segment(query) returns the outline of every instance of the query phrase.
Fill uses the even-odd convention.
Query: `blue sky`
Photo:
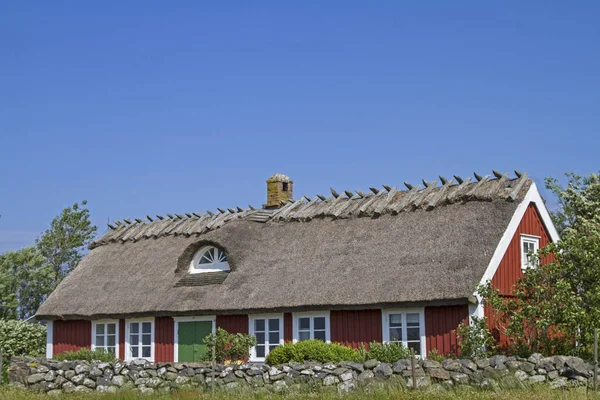
[[[101,234],[109,219],[262,204],[265,200],[265,178],[278,171],[294,178],[296,197],[327,192],[329,188],[357,190],[380,184],[396,185],[455,174],[490,173],[492,169],[527,171],[541,186],[545,176],[561,177],[567,170],[585,174],[598,171],[600,83],[600,3],[596,1],[398,2],[309,1],[297,2],[245,2],[151,1],[139,2],[13,1],[0,4],[0,252],[17,249],[32,243],[62,208],[85,198]]]

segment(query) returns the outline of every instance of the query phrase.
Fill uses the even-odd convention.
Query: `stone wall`
[[[28,358],[14,358],[9,373],[11,385],[52,394],[75,392],[115,392],[119,390],[136,390],[143,393],[164,392],[181,389],[205,389],[215,386],[225,389],[253,388],[278,392],[290,390],[308,390],[318,386],[344,393],[361,387],[389,385],[412,388],[412,370],[410,360],[400,360],[392,364],[370,360],[363,363],[342,362],[338,364],[310,362],[272,366],[257,364],[217,365],[213,374],[210,363],[163,363],[153,364],[140,360],[114,363],[75,361],[57,361]],[[468,386],[488,390],[523,388],[536,384],[546,384],[556,389],[577,386],[592,385],[593,366],[579,358],[562,356],[544,357],[537,353],[528,358],[495,356],[488,359],[462,360],[449,359],[439,362],[428,360],[415,360],[415,380],[419,388],[450,388]]]

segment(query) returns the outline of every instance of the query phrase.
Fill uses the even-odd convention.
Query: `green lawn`
[[[141,395],[131,392],[126,392],[115,394],[101,394],[97,393],[87,394],[72,394],[59,396],[63,398],[73,400],[129,400],[133,399],[164,400],[190,399],[223,400],[246,399],[267,399],[298,400],[302,399],[329,400],[339,399],[350,400],[366,399],[377,400],[391,399],[396,400],[423,400],[427,399],[454,400],[486,400],[490,399],[511,400],[575,399],[600,399],[600,395],[587,392],[584,388],[567,391],[563,390],[556,391],[548,388],[540,387],[535,389],[516,391],[506,391],[498,393],[477,391],[443,392],[412,392],[396,391],[357,392],[341,395],[334,393],[292,393],[284,394],[262,393],[249,391],[235,392],[219,392],[215,393],[183,392],[169,394]],[[0,389],[0,400],[47,400],[51,398],[44,394],[36,394],[7,389]]]

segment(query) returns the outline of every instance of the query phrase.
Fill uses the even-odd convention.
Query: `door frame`
[[[174,362],[178,362],[178,338],[179,322],[212,322],[212,333],[216,332],[216,315],[211,315],[209,316],[173,317],[174,321]]]

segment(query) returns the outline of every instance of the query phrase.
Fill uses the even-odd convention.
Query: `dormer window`
[[[521,235],[521,267],[523,271],[529,268],[536,268],[536,261],[535,256],[539,248],[539,237],[530,235]]]
[[[193,274],[196,273],[230,271],[227,256],[223,249],[213,246],[205,246],[198,251],[194,257],[191,263],[189,272]]]

